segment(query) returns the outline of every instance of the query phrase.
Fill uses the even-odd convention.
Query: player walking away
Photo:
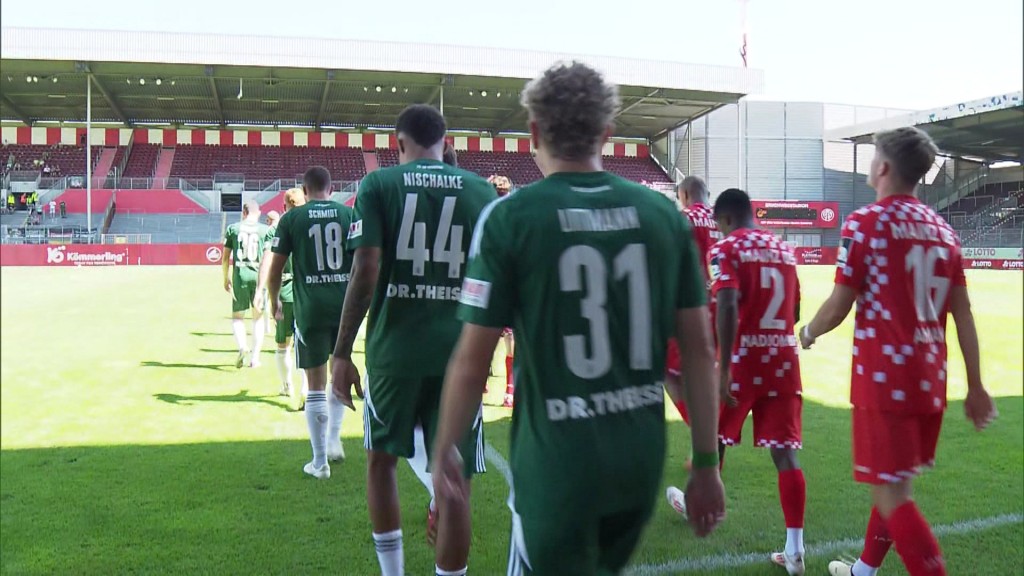
[[[244,202],[242,209],[242,222],[230,224],[225,232],[224,244],[223,269],[224,290],[232,295],[232,329],[238,349],[236,367],[241,368],[244,364],[249,351],[244,323],[245,311],[251,310],[253,321],[253,343],[250,367],[260,367],[259,355],[261,350],[265,332],[263,309],[254,306],[260,263],[270,248],[271,235],[267,226],[259,222],[260,212],[259,204],[254,200]]]
[[[294,333],[293,286],[293,272],[290,256],[286,261],[281,276],[281,286],[279,294],[280,303],[277,308],[281,318],[275,318],[275,341],[277,345],[275,356],[277,370],[282,386],[280,395],[295,399],[293,405],[297,408],[303,407],[306,391],[304,378],[301,392],[293,389],[294,357],[292,351],[292,341]],[[272,258],[267,258],[261,264],[256,300],[257,307],[263,309],[264,291],[267,287]],[[301,188],[292,188],[284,194],[284,209],[285,213],[291,209],[305,204],[305,195]],[[280,217],[275,211],[271,211],[267,216],[271,231],[276,237],[276,230]],[[269,299],[266,299],[266,307],[270,308]]]
[[[773,562],[785,568],[790,575],[804,575],[804,554],[803,533],[806,492],[805,479],[796,455],[801,446],[802,389],[794,325],[799,317],[800,298],[795,256],[790,246],[768,231],[757,230],[749,196],[739,189],[728,189],[718,196],[714,206],[713,217],[725,238],[716,243],[709,254],[713,279],[712,291],[716,300],[716,319],[719,347],[719,379],[723,408],[719,425],[719,444],[723,459],[725,446],[739,445],[744,421],[753,412],[755,446],[768,449],[778,472],[778,488],[786,529],[785,551],[771,555]]]
[[[346,248],[346,232],[352,220],[352,209],[330,199],[332,178],[326,168],[316,166],[307,170],[303,178],[303,189],[307,202],[287,210],[279,222],[272,249],[273,255],[268,276],[269,298],[274,315],[283,315],[282,283],[287,264],[291,260],[297,366],[305,371],[308,387],[305,403],[305,413],[314,458],[302,468],[304,472],[318,479],[329,479],[331,472],[329,461],[343,460],[344,452],[339,436],[345,407],[332,395],[326,394],[328,358],[338,331],[342,303],[348,283],[351,260]]]
[[[401,575],[405,569],[396,477],[397,457],[410,458],[414,453],[414,427],[421,424],[428,446],[434,438],[444,370],[462,325],[455,317],[472,232],[483,207],[496,198],[493,188],[477,175],[442,163],[446,123],[436,108],[416,104],[401,112],[396,125],[400,165],[375,171],[363,179],[355,203],[355,219],[349,233],[349,244],[355,249],[350,288],[346,298],[334,359],[333,378],[335,393],[352,408],[351,388],[361,394],[358,372],[350,359],[358,328],[369,309],[366,343],[365,445],[368,452],[367,497],[377,555],[384,576]],[[465,474],[482,470],[482,412],[477,398],[477,429],[463,438],[467,453]],[[447,524],[469,527],[468,509],[439,514],[439,541],[445,541]],[[465,553],[436,559],[443,569],[465,569]],[[468,551],[468,528],[464,547]]]
[[[508,408],[512,408],[514,403],[514,372],[513,368],[514,360],[514,336],[513,331],[510,327],[506,327],[502,333],[502,339],[504,347],[505,357],[506,381],[506,391],[504,397],[502,406]],[[495,188],[499,197],[503,197],[511,193],[512,185],[510,180],[506,176],[493,175],[487,179]]]
[[[513,533],[508,574],[614,574],[624,568],[655,506],[665,459],[665,421],[662,379],[667,342],[671,333],[681,339],[687,374],[685,382],[693,423],[694,467],[688,490],[691,519],[699,536],[708,534],[724,516],[724,492],[719,476],[715,434],[718,408],[703,278],[689,226],[665,196],[602,170],[601,149],[611,134],[619,102],[617,88],[583,63],[555,64],[527,86],[522,95],[538,164],[545,178],[489,205],[473,238],[470,267],[462,292],[458,316],[466,322],[446,376],[440,427],[435,445],[435,486],[443,520],[449,509],[468,507],[468,487],[459,476],[457,442],[472,423],[487,374],[487,366],[504,326],[514,326],[520,355],[511,442]]]
[[[867,183],[877,191],[877,201],[852,213],[844,224],[833,293],[799,334],[804,348],[810,348],[817,338],[839,326],[857,300],[851,384],[854,479],[872,486],[873,507],[867,527],[864,550],[856,564],[834,561],[828,567],[831,575],[874,576],[893,543],[910,575],[946,575],[941,551],[929,525],[911,498],[913,478],[932,465],[946,403],[947,353],[945,334],[947,314],[952,312],[967,373],[968,391],[964,406],[967,418],[981,431],[997,416],[997,411],[981,380],[978,340],[962,265],[960,241],[950,226],[929,207],[916,198],[916,185],[932,166],[937,149],[928,135],[914,127],[878,133]]]
[[[263,311],[265,315],[265,334],[270,335],[276,331],[276,320],[270,312],[269,307],[269,299],[263,297],[262,301],[264,305],[260,307]],[[266,218],[270,236],[273,237],[276,232],[277,224],[282,214],[274,210],[267,212]],[[260,275],[260,279],[263,280],[263,271],[264,267],[261,262]],[[268,262],[270,259],[264,259],[264,262]]]

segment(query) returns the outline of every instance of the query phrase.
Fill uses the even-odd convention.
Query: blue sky
[[[10,1],[0,2],[0,21],[6,26],[260,34],[442,43],[619,56],[740,66],[740,0],[650,0],[643,2],[588,0],[589,9],[580,10],[583,0],[517,0],[497,2],[478,0],[355,2],[172,0],[168,2],[128,0],[48,0],[41,19],[38,3]],[[766,70],[766,98],[927,109],[1021,89],[1024,79],[1024,1],[1012,0],[748,0],[748,53],[750,66]]]

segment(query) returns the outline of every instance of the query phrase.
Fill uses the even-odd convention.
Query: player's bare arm
[[[462,460],[458,453],[457,446],[470,428],[479,409],[491,359],[502,332],[501,328],[493,328],[467,323],[463,328],[457,345],[448,364],[442,394],[436,440],[433,447],[434,461],[440,473],[434,473],[435,491],[442,513],[447,505],[460,505],[468,500],[468,484],[464,481]]]
[[[268,290],[271,307],[271,314],[276,317],[280,311],[280,303],[279,296],[282,284],[282,276],[284,268],[287,262],[288,256],[283,254],[273,253],[270,258],[266,258],[261,264],[260,275],[257,287],[257,295],[261,294],[264,284]]]
[[[979,341],[968,292],[966,286],[954,286],[951,291],[950,311],[957,328],[958,341],[964,360],[967,376],[968,393],[964,405],[965,414],[978,430],[986,428],[998,415],[998,410],[983,385],[981,380]]]
[[[737,402],[730,390],[730,373],[731,357],[736,334],[738,329],[738,290],[734,288],[723,288],[718,291],[716,297],[717,312],[716,317],[716,327],[719,345],[719,372],[718,377],[719,393],[723,402],[730,406],[736,406]]]
[[[271,258],[269,249],[261,261],[258,273],[256,291],[253,302],[254,308],[263,309],[264,305],[264,290],[268,290],[268,277]],[[272,309],[272,314],[274,313]]]
[[[801,345],[805,349],[809,349],[814,343],[817,338],[832,331],[844,321],[856,300],[856,292],[848,286],[836,283],[831,294],[812,319],[800,332]]]
[[[381,249],[376,247],[360,247],[354,251],[350,280],[346,293],[339,330],[338,338],[333,355],[332,377],[334,393],[347,407],[354,410],[351,391],[354,386],[357,396],[362,397],[359,372],[351,362],[352,349],[361,324],[369,309],[378,280]]]
[[[229,250],[225,249],[223,252],[222,262],[223,282],[224,288],[226,292],[231,293],[232,289],[231,274],[231,255]]]
[[[725,516],[724,488],[721,482],[718,466],[718,396],[715,385],[714,356],[707,306],[676,311],[677,336],[683,361],[684,379],[684,391],[690,411],[693,454],[693,470],[686,491],[687,505],[690,521],[698,537],[708,535]]]

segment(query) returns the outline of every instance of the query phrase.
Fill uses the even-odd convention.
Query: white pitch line
[[[724,554],[699,558],[682,559],[660,564],[649,564],[633,566],[626,573],[631,576],[654,576],[701,570],[719,570],[757,564],[769,565],[769,554],[765,552],[742,554]],[[936,537],[968,534],[999,527],[1024,522],[1024,514],[1004,514],[995,516],[955,522],[950,524],[934,526],[933,531]],[[844,550],[856,549],[863,546],[863,539],[834,540],[807,546],[807,556],[828,557]]]
[[[645,564],[632,566],[627,571],[628,576],[655,576],[702,570],[718,570],[758,564],[769,564],[769,556],[767,552],[741,554],[724,554],[688,559],[681,559],[659,564]],[[961,521],[932,527],[933,533],[938,537],[968,534],[1024,522],[1024,514],[1014,513]],[[863,546],[863,538],[842,539],[807,545],[807,556],[828,557],[842,551],[856,549]],[[509,462],[488,442],[485,447],[485,457],[503,476],[511,489],[512,478]]]

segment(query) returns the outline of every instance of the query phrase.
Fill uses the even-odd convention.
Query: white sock
[[[258,361],[260,352],[262,349],[265,333],[265,324],[264,317],[262,316],[258,319],[253,319],[253,346],[252,350],[254,355],[254,359]]]
[[[372,534],[379,563],[382,572],[382,576],[404,576],[404,556],[402,536],[402,530],[399,529],[394,531],[382,534],[374,533]]]
[[[320,467],[327,463],[326,450],[326,437],[328,418],[328,410],[325,392],[310,391],[305,404],[305,415],[309,431],[313,455],[313,467]]]
[[[243,319],[232,319],[232,331],[239,351],[243,351],[246,350],[246,334]]]
[[[412,457],[407,460],[414,473],[425,487],[430,495],[432,504],[434,497],[434,490],[431,473],[427,471],[428,461],[427,450],[425,446],[423,432],[421,426],[416,426],[414,433],[414,453]]]
[[[328,414],[327,438],[330,443],[339,440],[342,423],[346,408],[331,390],[326,391]]]
[[[435,565],[436,576],[466,576],[467,568],[463,568],[458,570],[444,570],[439,567]]]
[[[292,382],[292,356],[289,349],[285,348],[285,349],[278,348],[275,353],[276,362],[277,368],[282,384],[290,387]]]
[[[851,574],[855,576],[876,576],[878,569],[877,567],[872,567],[863,562],[862,560],[858,559],[851,569]]]
[[[785,553],[789,555],[803,554],[805,550],[803,539],[803,528],[786,528],[787,535],[785,549]]]

